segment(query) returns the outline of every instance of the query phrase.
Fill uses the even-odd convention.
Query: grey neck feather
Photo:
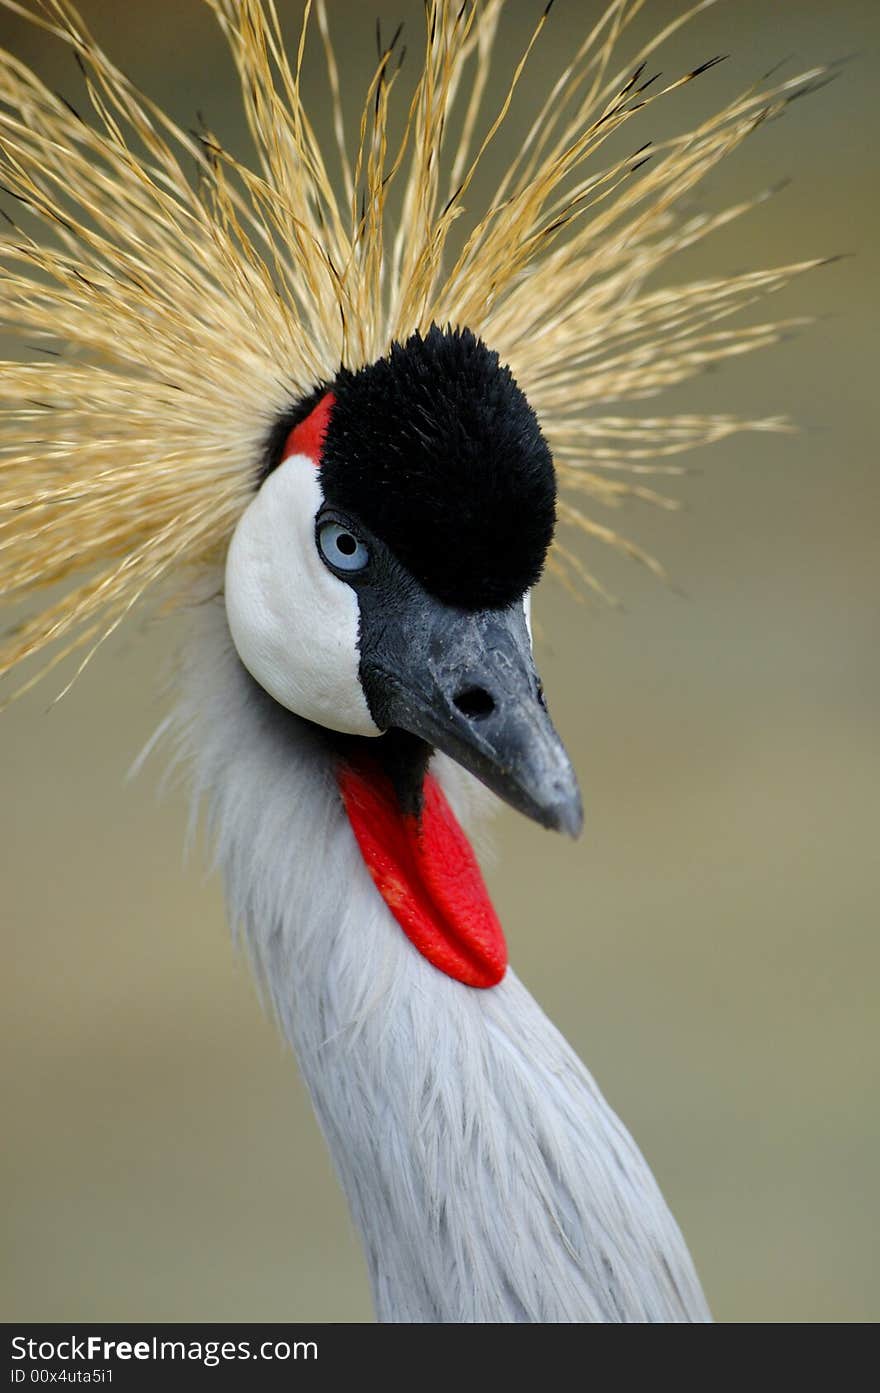
[[[340,802],[327,750],[309,727],[268,699],[244,672],[230,643],[221,604],[203,605],[184,671],[177,726],[182,753],[193,766],[197,795],[204,799],[234,923],[243,928],[260,978],[302,1070],[365,1250],[378,1318],[402,1321],[703,1321],[710,1317],[685,1244],[644,1160],[581,1063],[511,970],[494,990],[471,990],[435,970],[408,942],[369,879]],[[439,760],[438,772],[456,809],[467,821],[470,780]]]

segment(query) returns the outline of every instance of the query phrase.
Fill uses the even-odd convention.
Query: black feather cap
[[[413,576],[440,601],[468,610],[499,608],[516,601],[539,579],[555,527],[556,483],[552,457],[535,414],[506,365],[471,330],[432,327],[424,337],[416,333],[382,359],[354,372],[343,368],[330,388],[336,396],[321,456],[320,475],[325,499],[382,539]],[[289,417],[274,437],[280,441],[295,421]],[[314,404],[319,392],[299,409]]]

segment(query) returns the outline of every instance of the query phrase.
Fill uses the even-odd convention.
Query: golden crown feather
[[[504,0],[427,0],[421,67],[395,139],[389,117],[402,83],[397,36],[380,50],[353,141],[348,134],[325,0],[306,0],[298,42],[287,52],[274,0],[207,0],[230,45],[257,159],[253,169],[235,159],[212,133],[184,131],[130,82],[98,45],[70,0],[0,1],[71,47],[84,74],[91,109],[86,119],[10,53],[0,54],[0,184],[27,213],[11,218],[0,236],[0,324],[44,352],[35,360],[0,362],[0,590],[11,599],[64,582],[60,591],[0,643],[0,676],[37,657],[30,685],[58,662],[79,652],[77,671],[147,592],[177,591],[192,564],[219,556],[255,486],[265,438],[281,414],[322,380],[381,357],[393,343],[435,323],[469,327],[507,361],[538,414],[558,465],[560,523],[658,565],[583,508],[589,500],[612,505],[629,495],[669,504],[645,479],[681,470],[670,458],[738,431],[785,429],[783,419],[742,420],[730,415],[627,416],[620,404],[650,397],[722,359],[774,343],[787,323],[727,327],[726,320],[817,261],[657,288],[652,278],[673,256],[755,206],[756,197],[714,214],[680,212],[685,195],[760,124],[822,78],[823,69],[748,90],[701,124],[652,148],[601,162],[605,143],[638,111],[665,98],[715,62],[663,83],[645,66],[662,43],[713,0],[702,0],[669,23],[620,69],[615,54],[645,0],[611,0],[551,87],[518,152],[484,208],[469,206],[476,174],[509,111],[521,74],[549,20],[550,5],[539,16],[497,110],[489,107],[488,82]],[[335,133],[332,152],[322,148],[300,93],[308,41],[322,49]],[[574,546],[557,539],[550,565],[563,576],[602,589]],[[457,115],[455,142],[446,148],[453,110]]]

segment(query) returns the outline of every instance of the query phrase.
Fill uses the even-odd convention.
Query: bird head
[[[231,635],[241,660],[254,679],[284,708],[341,736],[377,739],[386,733],[407,732],[421,774],[432,749],[444,751],[511,805],[543,825],[577,835],[582,823],[581,800],[571,765],[549,716],[530,647],[529,596],[541,573],[554,530],[556,487],[552,457],[530,405],[506,366],[471,331],[433,329],[392,347],[388,356],[356,371],[343,369],[281,420],[271,434],[260,488],[238,523],[228,553],[225,594]]]

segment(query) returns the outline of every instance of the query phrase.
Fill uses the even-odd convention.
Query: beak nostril
[[[487,717],[492,714],[495,708],[495,702],[492,696],[484,689],[477,687],[469,687],[458,693],[454,699],[454,704],[459,711],[469,719],[475,720]]]

